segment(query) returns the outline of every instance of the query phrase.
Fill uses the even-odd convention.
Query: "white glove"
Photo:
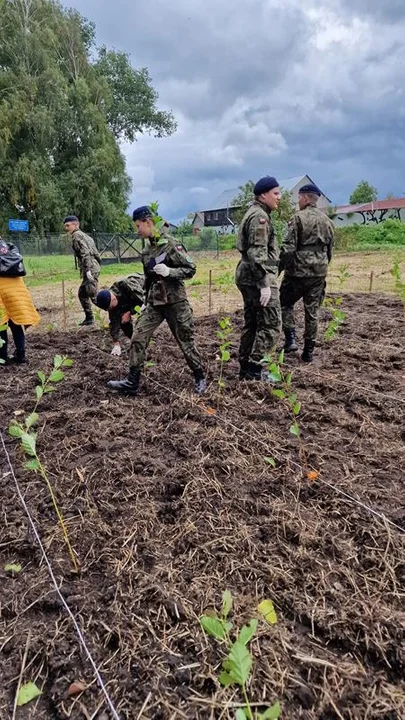
[[[143,313],[146,308],[146,304],[142,304],[140,310],[141,313]]]
[[[86,274],[86,278],[90,281],[92,281],[94,279],[92,274],[91,271],[87,271]]]
[[[111,355],[120,357],[119,356],[121,355],[121,347],[119,343],[116,344],[115,343],[112,349],[111,354]]]
[[[266,288],[261,288],[260,293],[260,303],[262,307],[266,307],[270,301],[271,297],[271,288],[269,287],[264,287]]]
[[[161,263],[154,265],[154,271],[159,275],[163,277],[168,277],[170,273],[170,270],[168,266],[162,263]]]

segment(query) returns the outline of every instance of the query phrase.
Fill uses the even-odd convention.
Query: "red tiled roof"
[[[346,214],[360,212],[367,212],[396,209],[401,209],[405,208],[405,197],[402,198],[386,199],[363,204],[349,205],[337,206],[335,210],[336,213]]]

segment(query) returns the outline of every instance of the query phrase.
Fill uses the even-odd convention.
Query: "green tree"
[[[350,204],[356,204],[367,203],[372,202],[377,200],[378,196],[378,192],[376,188],[372,186],[366,181],[362,179],[359,183],[354,190],[351,195],[349,201]]]
[[[95,26],[73,10],[67,10],[52,0],[0,0],[0,232],[4,227],[8,217],[18,217],[29,220],[36,232],[59,231],[64,214],[71,212],[78,214],[85,229],[118,230],[127,223],[126,210],[130,186],[119,144],[120,139],[132,141],[139,132],[152,132],[159,136],[173,132],[175,125],[172,114],[159,112],[156,107],[157,94],[152,87],[146,70],[135,71],[130,65],[126,55],[101,48],[97,55],[94,45]],[[139,93],[137,102],[133,102],[135,92]]]

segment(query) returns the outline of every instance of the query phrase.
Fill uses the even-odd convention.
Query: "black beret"
[[[254,194],[256,197],[273,189],[280,186],[275,177],[269,176],[265,176],[256,182],[254,189]]]
[[[111,294],[109,290],[104,289],[100,291],[99,291],[96,297],[94,303],[95,301],[96,306],[104,310],[108,310],[110,306],[111,300]]]
[[[312,182],[301,187],[298,191],[299,194],[316,194],[317,196],[321,196],[322,194],[318,187],[314,184]]]
[[[64,224],[65,224],[69,222],[79,222],[79,220],[77,216],[73,215],[67,215],[69,216],[65,217],[64,222],[63,220]]]
[[[133,213],[132,217],[133,221],[140,220],[144,220],[150,218],[152,218],[153,215],[150,207],[146,206],[140,206],[133,211]]]

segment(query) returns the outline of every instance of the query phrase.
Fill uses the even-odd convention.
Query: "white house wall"
[[[384,211],[378,210],[372,214],[367,212],[362,214],[360,213],[338,214],[332,218],[336,227],[343,227],[353,225],[368,225],[373,224],[377,221],[373,217],[378,219],[380,223],[380,217],[383,213],[383,220],[392,219],[398,219],[398,210],[388,210],[384,215]],[[405,222],[405,209],[401,209],[399,213],[401,221]],[[363,214],[367,221],[364,224],[364,219]]]

